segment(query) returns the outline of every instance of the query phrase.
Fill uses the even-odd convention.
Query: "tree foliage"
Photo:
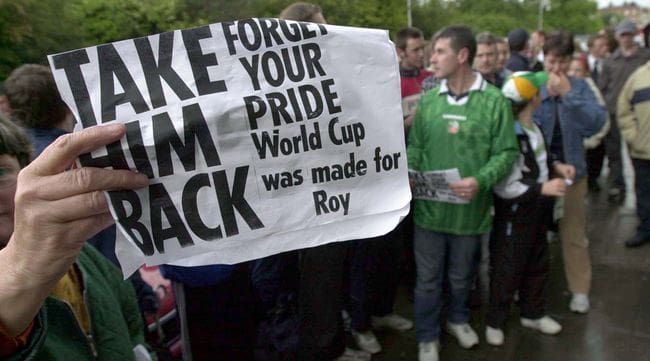
[[[23,63],[34,62],[45,63],[45,55],[98,44],[223,21],[254,17],[276,17],[292,0],[51,0],[0,0],[0,80],[5,78],[12,69]],[[520,27],[532,30],[537,27],[537,21],[539,0],[431,0],[422,2],[413,0],[412,15],[413,25],[422,29],[428,37],[446,25],[461,23],[468,24],[476,31],[491,31],[498,35],[504,35],[513,28]],[[393,34],[407,23],[406,0],[322,0],[314,2],[320,5],[327,20],[331,24],[388,29]],[[548,31],[558,29],[564,29],[579,33],[595,32],[604,22],[598,15],[595,0],[552,0],[551,10],[544,13],[544,29]]]
[[[83,41],[80,34],[69,21],[74,19],[75,6],[71,2],[70,6],[62,6],[62,2],[52,1],[26,0],[0,0],[0,79],[4,78],[15,66],[25,63],[44,62],[44,55],[77,46]]]
[[[465,24],[471,26],[476,32],[489,31],[497,35],[504,36],[512,29],[519,28],[534,30],[538,27],[540,0],[432,0],[414,8],[413,22],[414,26],[421,28],[427,35],[431,35],[445,26],[453,24]],[[579,34],[583,34],[595,32],[603,26],[603,21],[598,12],[596,0],[551,0],[551,9],[543,13],[543,27],[544,31],[566,30]]]

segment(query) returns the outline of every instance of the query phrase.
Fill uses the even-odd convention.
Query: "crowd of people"
[[[514,29],[504,38],[459,24],[440,29],[428,44],[421,31],[410,26],[397,32],[394,41],[399,62],[403,115],[409,169],[422,172],[456,170],[461,179],[448,184],[451,199],[413,199],[410,215],[388,234],[375,238],[332,243],[238,264],[194,267],[161,266],[163,274],[173,282],[183,344],[183,360],[368,360],[383,349],[373,330],[383,328],[402,333],[415,327],[419,361],[438,361],[443,328],[468,350],[481,342],[470,322],[470,297],[485,288],[485,342],[496,347],[507,342],[505,327],[512,303],[519,305],[521,326],[554,336],[563,327],[547,313],[545,291],[549,281],[548,231],[557,230],[562,248],[564,270],[571,296],[567,307],[578,315],[588,313],[592,274],[585,215],[586,193],[606,190],[610,203],[621,204],[627,191],[623,176],[624,146],[628,148],[635,174],[636,209],[640,222],[637,234],[624,244],[635,248],[650,241],[650,163],[650,51],[636,42],[637,25],[628,20],[589,37],[587,52],[579,51],[571,33]],[[146,176],[133,171],[75,167],[76,157],[122,138],[126,130],[122,124],[95,127],[72,133],[74,118],[60,97],[48,66],[29,64],[15,69],[0,88],[0,358],[11,360],[164,360],[147,345],[141,316],[157,312],[156,295],[137,275],[123,282],[114,253],[115,231],[103,191],[141,188],[149,184]],[[325,17],[317,4],[295,3],[279,14],[285,19],[325,24]],[[394,302],[401,281],[412,293],[415,321],[394,313]],[[609,168],[609,182],[599,180],[605,157]],[[357,347],[348,347],[347,334]]]

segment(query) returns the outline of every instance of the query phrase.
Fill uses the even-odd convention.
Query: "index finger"
[[[43,151],[44,152],[30,164],[29,168],[32,168],[35,174],[42,176],[57,174],[67,169],[70,165],[79,155],[87,153],[118,140],[125,134],[125,128],[123,124],[110,124],[108,125],[94,126],[89,128],[59,137]]]

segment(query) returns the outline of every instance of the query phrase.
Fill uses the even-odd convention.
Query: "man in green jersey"
[[[456,169],[461,180],[449,183],[448,187],[451,197],[436,199],[419,199],[415,201],[414,216],[415,228],[414,247],[417,269],[415,296],[416,333],[419,344],[419,361],[438,361],[439,322],[442,305],[442,281],[448,279],[450,287],[446,330],[457,338],[462,347],[470,348],[478,344],[478,337],[469,324],[469,311],[466,300],[476,273],[476,259],[480,244],[480,235],[486,233],[491,227],[492,186],[509,173],[519,151],[512,123],[512,115],[509,104],[498,89],[470,69],[477,47],[472,30],[465,26],[449,26],[434,36],[434,48],[431,60],[436,78],[442,79],[441,84],[423,96],[418,107],[409,139],[408,156],[409,169],[422,172]],[[432,189],[434,194],[441,189]]]

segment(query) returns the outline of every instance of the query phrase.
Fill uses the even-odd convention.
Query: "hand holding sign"
[[[58,280],[76,257],[84,242],[90,237],[114,222],[109,212],[104,191],[122,189],[138,189],[146,186],[149,182],[146,176],[127,170],[113,170],[94,168],[78,168],[66,171],[78,156],[115,141],[123,136],[125,131],[124,127],[121,123],[108,126],[95,127],[60,137],[27,167],[22,170],[19,176],[15,200],[15,226],[13,236],[7,247],[26,262],[19,272],[29,273],[31,282],[46,283],[53,280]]]
[[[85,241],[90,237],[114,222],[109,212],[104,191],[119,189],[135,189],[144,187],[149,183],[146,176],[127,170],[111,170],[92,168],[82,168],[67,170],[78,156],[120,139],[125,133],[124,125],[96,127],[60,137],[19,174],[15,199],[15,221],[14,232],[5,249],[1,251],[0,263],[4,265],[2,276],[17,297],[21,297],[21,302],[13,302],[11,315],[3,315],[0,319],[5,327],[14,333],[23,331],[33,318],[45,298],[74,261]]]

